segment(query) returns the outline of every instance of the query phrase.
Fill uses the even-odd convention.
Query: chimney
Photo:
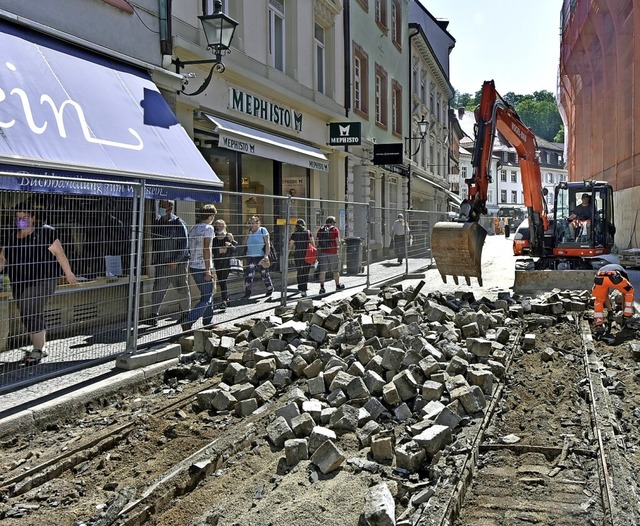
[[[464,117],[465,113],[465,109],[464,107],[460,107],[457,109],[458,113],[458,119],[460,120]]]

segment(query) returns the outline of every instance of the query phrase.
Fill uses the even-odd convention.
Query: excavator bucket
[[[439,222],[434,225],[431,236],[431,243],[432,253],[439,271],[444,282],[446,283],[446,276],[451,275],[456,285],[458,283],[458,276],[464,276],[467,285],[471,285],[470,277],[476,277],[480,286],[482,285],[481,259],[483,246],[487,232],[483,227],[476,223]]]

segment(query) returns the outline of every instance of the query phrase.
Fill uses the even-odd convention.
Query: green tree
[[[538,136],[546,140],[556,142],[563,142],[564,138],[563,124],[557,107],[557,103],[554,94],[546,89],[525,95],[509,92],[502,97],[508,104],[514,108],[523,122]],[[480,101],[482,90],[478,90],[474,95],[456,92],[454,97],[455,107],[464,107],[468,110],[473,111]]]
[[[518,103],[522,100],[523,96],[521,95],[517,95],[513,92],[508,92],[507,94],[503,96],[503,98],[508,104],[514,108],[516,107]]]
[[[548,141],[553,141],[561,126],[562,122],[559,112],[555,103],[547,100],[538,102],[532,97],[526,97],[517,105],[516,110],[521,120],[538,136]]]

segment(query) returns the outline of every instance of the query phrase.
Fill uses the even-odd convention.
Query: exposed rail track
[[[608,393],[602,383],[599,360],[587,321],[575,320],[576,345],[562,350],[552,328],[538,332],[536,348],[514,353],[503,391],[478,437],[478,444],[467,481],[458,488],[450,503],[447,519],[457,526],[540,525],[598,525],[617,526],[637,524],[635,497],[632,488],[612,476],[625,468],[616,444],[615,419],[611,410]],[[554,388],[550,393],[539,393],[538,378],[530,376],[530,364],[541,359],[548,360],[547,374],[551,375]]]

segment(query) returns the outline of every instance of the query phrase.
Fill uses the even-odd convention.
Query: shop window
[[[34,211],[38,227],[45,225],[54,229],[64,249],[72,270],[78,279],[93,280],[100,277],[107,277],[109,265],[111,277],[125,276],[129,274],[131,243],[130,239],[132,219],[133,199],[129,198],[21,192],[19,193],[5,193],[2,200],[2,223],[4,227],[12,227],[14,221],[13,208],[19,203],[29,203]]]

